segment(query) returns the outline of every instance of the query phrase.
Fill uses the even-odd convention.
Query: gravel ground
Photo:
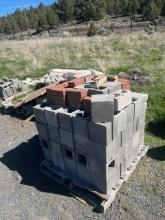
[[[136,170],[128,181],[121,188],[111,208],[107,210],[106,215],[97,213],[93,211],[91,206],[83,204],[71,196],[70,193],[58,184],[52,181],[40,172],[39,165],[43,158],[40,147],[34,122],[30,122],[23,128],[20,120],[16,118],[5,115],[0,115],[0,220],[15,220],[19,219],[30,220],[67,219],[65,220],[77,219],[75,220],[84,219],[132,219],[146,219],[150,220],[165,219],[165,196],[164,192],[165,168],[165,159],[163,155],[165,148],[159,146],[153,150],[149,150],[148,156],[142,159],[138,165]],[[154,158],[155,151],[159,156]],[[159,154],[160,150],[163,154]]]

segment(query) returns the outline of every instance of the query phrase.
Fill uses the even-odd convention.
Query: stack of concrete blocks
[[[15,95],[19,92],[22,92],[27,90],[28,88],[28,86],[24,83],[20,81],[17,79],[9,79],[5,78],[5,79],[0,80],[0,97],[4,99],[5,100],[10,97],[14,96]]]
[[[69,108],[58,108],[54,106],[45,106],[39,105],[34,108],[36,123],[41,143],[46,160],[53,164],[55,168],[59,169],[66,173],[71,180],[77,180],[86,186],[103,194],[110,194],[111,190],[118,183],[119,179],[124,177],[126,171],[131,165],[132,161],[134,161],[140,152],[144,145],[144,137],[145,113],[147,105],[148,95],[120,90],[119,84],[107,83],[103,89],[89,89],[88,85],[82,85],[75,89],[84,89],[88,87],[88,94],[92,92],[90,99],[88,95],[84,100],[91,103],[91,114],[81,109],[74,110]]]

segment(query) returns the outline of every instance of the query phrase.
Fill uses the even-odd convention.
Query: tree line
[[[28,9],[24,9],[22,10],[18,9],[13,13],[6,16],[0,17],[0,33],[13,34],[20,32],[29,30],[34,29],[38,32],[44,30],[48,30],[55,27],[68,22],[75,20],[80,23],[81,22],[86,22],[92,20],[96,21],[102,19],[107,15],[118,16],[125,16],[142,15],[143,18],[148,19],[155,19],[159,17],[165,15],[165,0],[59,0],[52,5],[46,6],[42,3],[36,8],[31,7]]]

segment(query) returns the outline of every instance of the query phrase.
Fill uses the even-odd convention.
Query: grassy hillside
[[[156,33],[152,35],[148,35],[144,33],[134,33],[110,38],[109,37],[79,38],[59,38],[25,41],[1,42],[0,51],[0,77],[10,76],[11,77],[17,76],[23,78],[28,76],[33,77],[44,75],[49,69],[58,67],[59,68],[89,68],[103,71],[104,72],[114,74],[132,69],[138,69],[150,73],[153,78],[152,83],[135,89],[135,90],[149,93],[149,104],[147,118],[147,123],[146,142],[154,146],[155,145],[160,146],[165,144],[165,33]]]

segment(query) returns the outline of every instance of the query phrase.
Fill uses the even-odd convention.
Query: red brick
[[[80,85],[85,83],[85,77],[79,77],[81,78],[77,78],[68,82],[68,86],[69,88],[73,88]]]
[[[91,113],[91,97],[89,96],[87,96],[83,98],[82,101],[82,109],[87,112],[90,113]]]
[[[121,83],[123,91],[124,90],[130,90],[131,89],[130,82],[129,80],[125,79],[118,78],[117,80],[120,84]]]

